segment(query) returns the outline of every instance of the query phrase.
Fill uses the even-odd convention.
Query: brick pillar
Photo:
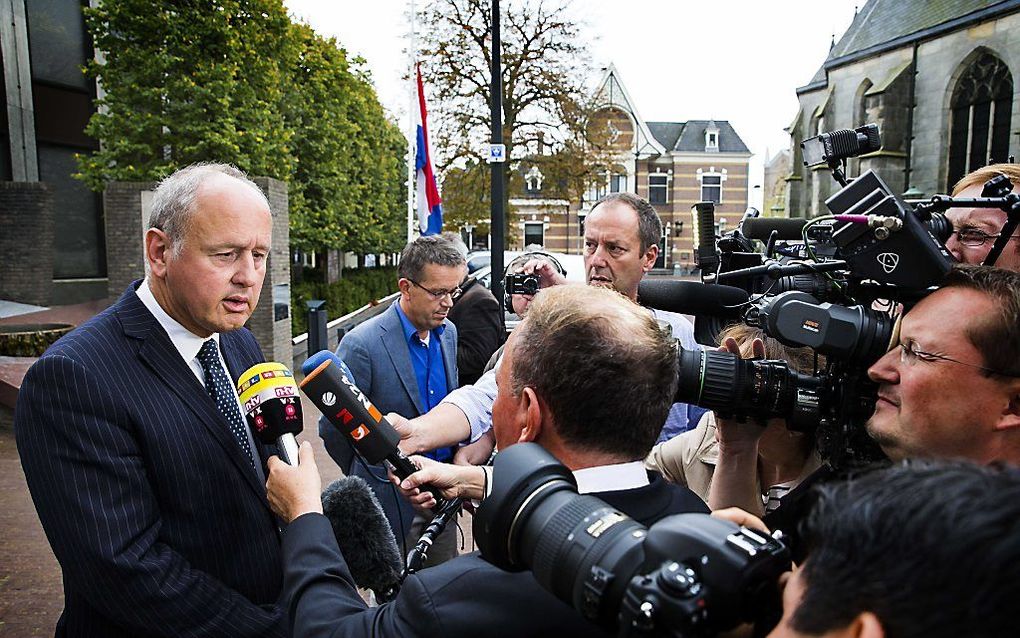
[[[273,216],[273,234],[271,252],[266,275],[261,291],[259,304],[248,323],[268,360],[280,362],[289,367],[293,360],[291,334],[290,279],[289,215],[288,187],[285,182],[267,177],[254,177],[253,181],[261,188],[268,198]]]
[[[155,182],[111,182],[103,192],[105,223],[108,284],[107,295],[117,300],[131,282],[144,277],[145,265],[143,248],[144,234],[148,225],[151,197]]]
[[[46,306],[51,303],[54,255],[53,242],[53,198],[49,187],[41,182],[0,182],[0,263],[0,298],[21,303]]]

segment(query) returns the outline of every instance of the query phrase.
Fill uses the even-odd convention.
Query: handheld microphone
[[[697,282],[646,278],[639,283],[638,298],[642,305],[667,311],[698,316],[708,315],[739,318],[749,297],[747,291],[737,287]]]
[[[777,240],[798,241],[803,240],[802,231],[803,227],[810,220],[799,218],[771,218],[756,217],[745,219],[741,225],[741,231],[747,238],[768,241],[772,232],[776,230]]]
[[[325,350],[312,356],[322,361],[301,380],[300,387],[329,422],[339,429],[368,464],[378,464],[386,461],[392,468],[395,475],[402,479],[419,470],[397,447],[400,440],[399,434],[344,371],[345,366],[340,358],[333,353]],[[437,504],[435,511],[439,511],[446,501],[437,490],[430,490],[435,497]]]
[[[380,601],[392,598],[399,586],[403,562],[392,530],[375,495],[364,480],[354,475],[333,481],[322,493],[323,512],[330,523],[340,549],[357,586],[373,590]]]
[[[714,274],[720,263],[720,257],[716,246],[715,225],[715,206],[713,202],[708,201],[695,204],[692,210],[692,217],[695,224],[694,233],[696,241],[695,250],[695,263],[700,268],[703,275]]]
[[[261,443],[277,445],[281,459],[293,466],[298,465],[298,447],[294,436],[304,429],[298,389],[291,371],[280,363],[267,362],[254,365],[240,375],[237,384],[237,392],[245,413],[249,426]]]

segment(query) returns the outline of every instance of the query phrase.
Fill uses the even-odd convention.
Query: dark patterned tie
[[[235,394],[232,383],[228,379],[221,364],[217,342],[213,338],[204,342],[197,356],[205,375],[205,386],[207,391],[228,423],[233,434],[241,448],[246,454],[254,467],[255,463]]]

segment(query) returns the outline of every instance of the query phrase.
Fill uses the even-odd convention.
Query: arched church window
[[[950,140],[947,191],[967,173],[991,162],[1007,162],[1013,95],[1013,80],[1008,68],[999,58],[990,53],[983,53],[967,69],[960,78],[951,98]]]

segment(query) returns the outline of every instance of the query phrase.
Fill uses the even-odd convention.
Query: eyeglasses
[[[432,290],[423,286],[412,279],[408,279],[411,283],[426,292],[430,296],[432,300],[437,301],[447,296],[450,296],[451,300],[456,300],[463,293],[462,289],[458,287],[451,290]]]
[[[900,349],[900,363],[908,365],[912,365],[919,360],[929,363],[934,363],[938,361],[943,361],[950,362],[978,369],[988,373],[1003,376],[1015,376],[986,367],[957,360],[948,356],[931,353],[920,350],[915,342],[911,340],[905,343],[901,342],[897,345]]]
[[[982,246],[991,240],[998,238],[1002,234],[988,234],[975,228],[961,228],[953,232],[959,242],[964,245],[974,247]],[[1012,239],[1020,238],[1020,235],[1010,237]]]

